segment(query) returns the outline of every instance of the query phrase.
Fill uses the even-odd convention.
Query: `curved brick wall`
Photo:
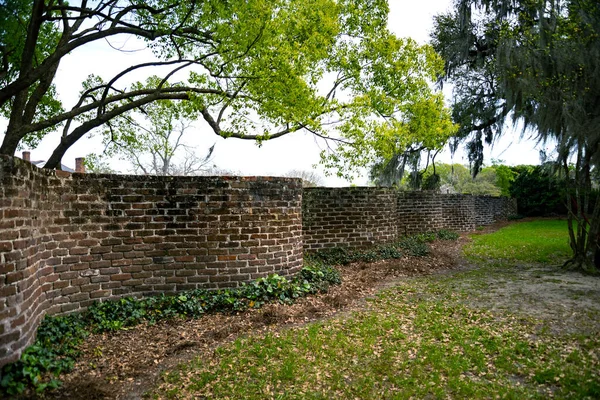
[[[393,241],[402,236],[444,229],[462,232],[472,230],[481,225],[487,225],[499,220],[503,220],[517,212],[516,200],[503,197],[478,196],[455,194],[441,194],[429,191],[404,192],[390,189],[367,187],[357,188],[313,188],[305,189],[302,207],[303,213],[303,238],[305,251],[312,251],[332,247],[349,247],[360,248]]]
[[[303,206],[303,230],[305,250],[316,250],[324,248],[341,247],[364,248],[380,243],[393,242],[397,236],[397,212],[396,201],[397,191],[389,188],[357,187],[345,188],[304,188]]]
[[[380,188],[311,188],[302,190],[300,179],[276,178],[205,177],[163,177],[73,174],[41,170],[22,160],[0,156],[0,365],[16,360],[22,351],[33,339],[40,320],[45,313],[55,314],[81,310],[96,300],[174,292],[188,289],[233,287],[269,274],[292,275],[302,267],[302,252],[334,247],[362,248],[396,240],[399,236],[442,229],[466,231],[516,214],[516,203],[513,199],[462,195],[444,195],[431,192],[403,192]]]
[[[164,177],[70,174],[41,170],[19,159],[0,157],[0,335],[0,365],[17,359],[21,350],[31,343],[40,320],[45,313],[56,314],[82,309],[98,299],[110,299],[130,295],[143,295],[174,292],[188,289],[233,287],[269,274],[292,275],[302,267],[301,180],[284,178],[228,177]]]

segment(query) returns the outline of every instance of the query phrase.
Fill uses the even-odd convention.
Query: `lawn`
[[[600,304],[598,278],[569,274],[536,262],[553,264],[568,256],[566,222],[548,220],[513,224],[489,235],[476,235],[464,252],[473,260],[481,261],[481,267],[457,273],[404,279],[368,301],[363,310],[324,321],[289,329],[275,330],[265,334],[247,336],[217,348],[212,357],[195,360],[164,373],[160,384],[146,395],[151,398],[301,399],[462,398],[600,398],[600,314],[593,304]],[[545,293],[564,293],[565,298],[553,298],[552,302],[533,301],[531,306],[520,308],[501,290],[494,290],[504,285],[530,296],[537,295],[538,289]],[[552,314],[531,312],[537,307],[564,312],[574,318],[567,328],[558,322],[567,321],[558,314],[557,321],[547,316]],[[588,293],[581,300],[570,295],[575,292]],[[495,309],[496,304],[507,304],[507,309]],[[484,264],[490,257],[497,261]],[[517,296],[517,304],[526,304]]]
[[[563,262],[571,253],[568,238],[567,220],[538,220],[540,221],[517,222],[503,228],[491,234],[473,235],[473,241],[465,250],[465,255],[476,260],[500,259],[512,261],[543,263],[554,263]]]

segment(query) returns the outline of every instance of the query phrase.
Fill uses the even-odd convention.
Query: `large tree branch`
[[[35,50],[43,20],[42,19],[45,6],[43,0],[34,0],[32,8],[32,16],[29,22],[24,47],[21,58],[20,75],[27,73],[31,68],[34,60]]]
[[[164,93],[161,91],[155,91],[144,97],[137,99],[113,109],[105,113],[99,115],[95,118],[87,121],[76,128],[69,134],[63,137],[44,167],[46,168],[53,169],[60,165],[61,160],[65,152],[76,142],[93,129],[98,127],[116,117],[136,108],[155,101],[163,99],[176,100],[187,100],[189,97],[187,93]]]
[[[155,93],[157,89],[150,88],[121,93],[108,97],[105,101],[97,100],[85,105],[78,105],[69,111],[62,113],[43,121],[23,126],[14,135],[20,139],[29,133],[35,132],[52,127],[68,120],[71,120],[87,112],[92,111],[103,105],[111,104],[122,101],[133,101],[137,97],[150,95]],[[161,99],[166,99],[189,100],[190,97],[188,93],[217,95],[225,97],[230,97],[234,94],[212,89],[205,89],[190,87],[169,87],[160,89]]]
[[[255,140],[274,139],[296,131],[302,128],[302,124],[295,124],[291,127],[281,130],[272,134],[253,135],[249,135],[241,133],[229,131],[223,131],[219,124],[215,120],[212,116],[207,108],[202,108],[201,113],[204,119],[212,129],[214,133],[224,138],[234,137],[235,138],[250,140]]]
[[[169,77],[181,69],[194,64],[198,64],[200,60],[209,57],[217,53],[209,53],[198,59],[193,60],[189,59],[183,59],[168,61],[160,61],[144,63],[132,66],[115,75],[104,87],[105,89],[102,96],[101,103],[98,107],[99,109],[106,105],[109,91],[118,80],[129,73],[142,68],[151,67],[167,66],[170,65],[183,63],[183,65],[173,70],[163,78],[159,86],[162,87]]]
[[[28,69],[24,69],[20,77],[0,90],[0,107],[12,97],[27,90],[27,88],[42,77],[54,64],[59,63],[62,58],[70,52],[88,43],[98,40],[121,34],[127,34],[142,37],[150,40],[154,40],[161,36],[165,36],[165,33],[160,33],[139,28],[117,27],[87,35],[81,38],[73,40],[66,44],[57,48],[54,53],[49,56],[37,67]]]
[[[166,7],[160,8],[155,8],[143,3],[135,4],[120,8],[118,12],[114,16],[110,13],[104,13],[103,11],[109,3],[117,4],[117,2],[107,2],[104,7],[91,10],[83,5],[79,7],[68,5],[61,2],[58,6],[49,7],[49,11],[57,11],[63,14],[71,12],[78,12],[80,15],[85,14],[86,18],[99,17],[101,24],[108,22],[110,22],[112,27],[120,25],[132,28],[137,27],[136,25],[127,22],[123,20],[126,15],[133,12],[146,11],[153,15],[167,13],[180,5],[177,3],[173,3]],[[50,16],[46,19],[50,21],[57,19]],[[108,9],[111,11],[116,7],[112,6]],[[76,20],[78,17],[74,17]]]
[[[23,122],[28,124],[32,122],[36,112],[39,104],[47,92],[51,85],[58,68],[58,64],[52,68],[48,71],[47,75],[42,78],[39,83],[34,90],[29,99],[25,107],[22,118]]]
[[[19,70],[19,78],[27,73],[32,68],[35,55],[35,49],[42,23],[42,18],[45,6],[43,0],[35,0],[32,6],[32,15],[27,28],[27,34],[25,40],[24,49],[21,56],[21,62]],[[23,121],[23,112],[26,106],[28,94],[26,90],[23,90],[13,93],[14,100],[12,104],[10,116],[8,124],[8,131],[17,129],[29,121]],[[0,96],[0,107],[4,104]]]

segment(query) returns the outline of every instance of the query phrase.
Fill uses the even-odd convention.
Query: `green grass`
[[[202,397],[209,398],[255,399],[273,398],[290,399],[316,399],[449,398],[481,398],[544,399],[551,395],[557,398],[599,398],[600,382],[598,361],[600,341],[597,337],[563,338],[538,332],[534,324],[513,316],[500,316],[484,311],[472,309],[455,301],[461,295],[455,293],[442,281],[429,282],[422,278],[385,292],[372,302],[373,311],[357,313],[350,318],[342,318],[265,336],[239,339],[232,344],[219,348],[212,360],[197,360],[164,375],[163,383],[155,393],[155,397],[178,398]]]
[[[500,259],[510,261],[542,263],[560,263],[564,261],[570,256],[571,252],[568,241],[568,229],[566,220],[540,220],[536,221],[515,223],[488,235],[472,235],[473,242],[464,249],[465,255],[475,260]]]
[[[565,398],[588,399],[600,398],[600,335],[558,335],[545,327],[543,322],[519,315],[490,311],[470,306],[487,293],[482,277],[494,274],[494,267],[486,263],[484,275],[471,271],[450,275],[425,277],[406,280],[398,286],[383,292],[370,302],[369,310],[351,315],[265,335],[242,338],[216,349],[214,356],[184,364],[164,374],[161,383],[148,397],[164,398],[291,399],[400,399],[493,398],[528,399]],[[513,230],[500,234],[500,240],[475,243],[477,250],[487,246],[485,251],[495,255],[505,254]],[[537,225],[546,237],[561,225],[551,221],[544,221],[540,224],[518,224],[517,233],[529,232],[528,236],[535,236],[533,229]],[[525,260],[530,261],[543,258],[544,254],[527,247]],[[544,251],[555,252],[558,246],[547,246]],[[493,248],[494,242],[504,251]],[[507,270],[495,268],[502,274]]]

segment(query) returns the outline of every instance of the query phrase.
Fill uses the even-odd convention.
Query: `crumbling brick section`
[[[0,366],[17,359],[23,349],[33,341],[39,322],[45,313],[58,314],[81,310],[96,300],[177,292],[188,289],[238,287],[243,283],[274,273],[290,277],[302,268],[301,180],[288,178],[228,177],[167,177],[73,174],[41,170],[19,159],[0,156],[0,345]]]

